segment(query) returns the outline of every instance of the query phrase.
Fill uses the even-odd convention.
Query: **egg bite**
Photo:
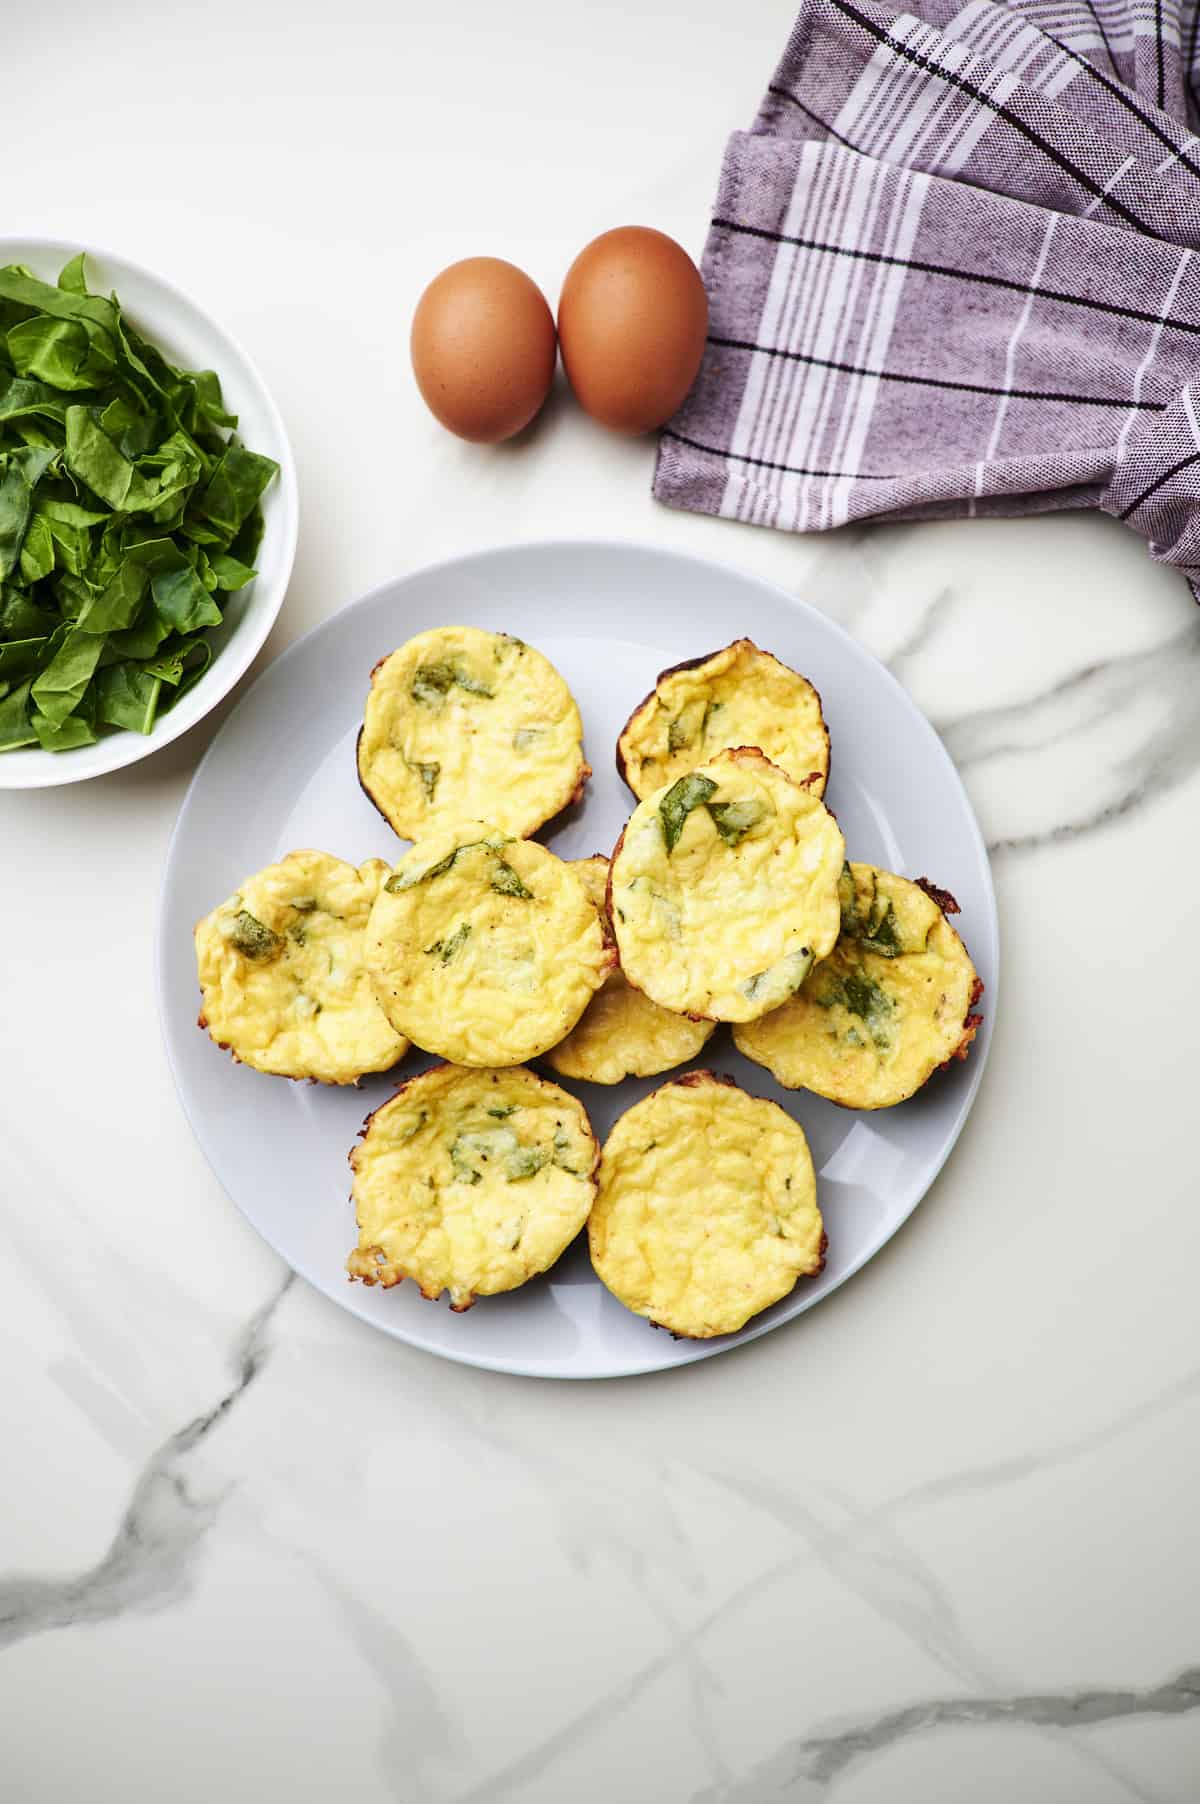
[[[613,852],[607,898],[623,971],[630,982],[664,1008],[702,1020],[750,1021],[778,1006],[801,985],[815,961],[831,953],[840,929],[838,886],[845,846],[833,816],[809,789],[793,781],[757,749],[741,747],[727,750],[639,803]]]
[[[459,820],[487,816],[500,829],[521,838],[528,835],[581,796],[591,768],[584,760],[580,712],[563,678],[541,653],[517,638],[472,627],[452,626],[420,633],[375,666],[356,752],[359,778],[364,791],[400,836],[416,840]]]
[[[552,1266],[583,1226],[594,1201],[598,1146],[582,1104],[557,1086],[525,1069],[481,1070],[442,1064],[413,1078],[365,1121],[361,1144],[350,1153],[360,1243],[346,1261],[350,1277],[389,1288],[411,1277],[428,1300],[448,1291],[451,1308],[461,1313],[479,1297],[511,1290]]]
[[[766,1067],[783,1087],[806,1089],[847,1107],[870,1110],[892,1106],[912,1096],[939,1067],[966,1056],[983,1017],[970,1011],[984,990],[965,947],[946,915],[960,912],[954,897],[921,879],[914,882],[866,863],[847,863],[840,883],[841,933],[833,953],[814,967],[796,995],[771,1014],[734,1029],[735,1044],[748,1058]]]
[[[380,1004],[395,1029],[424,1048],[458,1064],[477,1067],[517,1065],[554,1047],[573,1027],[615,963],[616,954],[578,873],[538,843],[511,838],[488,824],[468,820],[422,839],[402,858],[378,894],[365,934],[365,957]]]
[[[735,1332],[758,1312],[790,1293],[799,1278],[821,1271],[827,1242],[817,1198],[814,1170],[804,1131],[778,1104],[746,1094],[728,1078],[699,1070],[672,1080],[629,1109],[615,1124],[602,1151],[597,1197],[588,1222],[591,1261],[602,1282],[627,1308],[680,1337],[703,1338]]]
[[[830,763],[830,741],[818,692],[807,679],[744,637],[715,652],[660,673],[654,689],[630,716],[617,741],[618,772],[638,798],[642,800],[724,749],[742,746],[757,746],[771,761],[818,796],[824,793]]]
[[[265,1073],[333,1084],[353,1083],[366,1073],[390,1070],[408,1050],[408,1040],[392,1027],[377,1000],[364,960],[364,932],[371,909],[390,867],[382,860],[369,860],[358,868],[321,851],[299,850],[254,875],[195,927],[195,944],[202,999],[201,1026],[237,1060]]]
[[[618,966],[610,972],[602,988],[593,996],[579,1022],[566,1038],[546,1054],[546,1062],[562,1076],[609,1086],[626,1078],[656,1075],[695,1058],[715,1029],[712,1022],[697,1022],[662,1008],[628,983]],[[609,860],[601,854],[573,863],[607,927],[606,894]]]

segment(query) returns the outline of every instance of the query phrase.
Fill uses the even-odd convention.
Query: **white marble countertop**
[[[654,1379],[571,1386],[507,1379],[435,1361],[372,1333],[289,1277],[216,1185],[193,1142],[170,1083],[155,1014],[151,950],[164,845],[211,724],[132,771],[63,790],[0,797],[0,1200],[1,1208],[0,1794],[16,1804],[349,1800],[849,1804],[1194,1799],[1200,1774],[1198,1192],[1194,1151],[1200,778],[1200,618],[1185,589],[1116,524],[1081,518],[882,529],[805,541],[660,510],[649,500],[651,446],[609,440],[560,399],[527,443],[490,453],[452,442],[423,416],[407,371],[407,320],[418,288],[444,261],[478,251],[511,256],[554,292],[571,255],[597,230],[632,219],[662,226],[699,252],[724,134],[750,117],[791,21],[787,1],[572,9],[531,1],[425,9],[221,1],[107,8],[29,8],[6,47],[6,139],[23,149],[7,229],[110,245],[167,272],[241,336],[276,392],[299,456],[303,525],[295,582],[267,655],[381,578],[466,549],[546,535],[626,536],[738,562],[817,602],[887,661],[945,735],[993,846],[1006,966],[992,1062],[974,1116],[938,1184],[885,1253],[815,1312],[744,1350]]]

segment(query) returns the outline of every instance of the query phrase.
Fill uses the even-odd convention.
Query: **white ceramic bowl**
[[[197,723],[234,687],[262,646],[282,606],[294,559],[298,522],[297,483],[293,456],[283,422],[257,369],[237,342],[165,279],[116,255],[85,245],[46,240],[0,237],[0,267],[20,262],[52,283],[63,265],[80,249],[85,250],[88,285],[95,293],[115,292],[136,328],[179,367],[217,371],[227,408],[239,417],[238,433],[248,448],[273,458],[281,468],[263,498],[264,528],[256,581],[226,599],[223,622],[213,633],[214,657],[202,678],[146,735],[117,730],[84,747],[55,754],[34,746],[0,754],[0,789],[27,789],[68,784],[122,768],[153,754]]]

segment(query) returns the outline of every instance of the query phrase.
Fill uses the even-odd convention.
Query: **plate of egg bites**
[[[823,614],[759,578],[639,544],[560,542],[482,552],[393,581],[333,616],[268,667],[221,728],[193,779],[168,856],[158,947],[163,1028],[185,1110],[218,1178],[262,1236],[308,1281],[357,1315],[423,1349],[492,1369],[554,1377],[613,1377],[675,1366],[739,1344],[804,1312],[882,1247],[931,1185],[961,1130],[985,1066],[999,972],[996,909],[986,852],[962,784],[937,735],[886,668]]]

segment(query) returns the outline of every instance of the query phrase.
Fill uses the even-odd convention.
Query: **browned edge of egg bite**
[[[724,1339],[728,1336],[700,1336],[683,1334],[667,1328],[665,1324],[645,1318],[651,1328],[669,1333],[673,1341],[705,1342],[709,1343],[715,1339]],[[806,1279],[813,1279],[819,1277],[825,1268],[829,1240],[822,1215],[822,1231],[818,1254],[818,1263],[811,1271],[800,1275]],[[744,1333],[748,1323],[741,1329],[731,1331],[736,1334]],[[776,1301],[781,1302],[788,1300],[786,1296]],[[758,1100],[770,1101],[769,1097]],[[767,1305],[768,1309],[777,1305]],[[732,1083],[733,1079],[723,1080]],[[758,1314],[766,1313],[760,1310]]]
[[[359,1089],[365,1075],[379,1075],[375,1073],[362,1073],[357,1077],[342,1081],[311,1076],[299,1076],[281,1073],[259,1073],[277,1080],[318,1085],[345,1090],[350,1088]],[[240,1064],[244,1062],[229,1042],[218,1041],[210,1032],[208,1037],[218,1050],[228,1053],[233,1063]],[[202,1010],[197,1019],[197,1027],[208,1033],[209,1026],[208,1019]],[[406,1052],[396,1062],[397,1066],[403,1062]]]
[[[611,896],[611,857],[607,854],[595,852],[588,857],[604,857],[607,862],[606,879],[603,906],[598,910],[604,947],[612,952],[614,958],[609,971],[618,970],[624,974],[620,959],[619,948],[612,921]],[[625,835],[622,828],[621,841]]]
[[[953,894],[947,890],[940,888],[924,875],[913,880],[916,886],[922,890],[938,907],[945,917],[960,914],[961,908]]]
[[[684,660],[659,672],[652,688],[633,709],[618,734],[615,751],[616,769],[621,780],[636,794],[628,780],[626,763],[622,749],[622,741],[636,717],[656,695],[659,683],[680,672],[701,666],[733,645],[744,643],[761,655],[772,658],[792,674],[809,684],[817,698],[826,745],[826,763],[825,780],[827,786],[832,767],[832,745],[821,694],[810,678],[744,635],[738,639],[699,656]],[[821,773],[813,772],[807,781]]]
[[[364,705],[364,719],[355,738],[354,755],[356,778],[360,788],[370,803],[386,822],[393,832],[395,831],[380,805],[367,787],[363,779],[360,760],[361,742],[365,728],[365,702]],[[382,666],[393,653],[386,653],[377,660],[369,672],[368,697],[376,675]]]
[[[437,1060],[431,1065],[400,1082],[392,1093],[367,1114],[356,1136],[356,1140],[364,1142],[376,1114],[396,1100],[415,1082],[452,1065],[452,1060]],[[588,1111],[581,1102],[580,1107],[594,1154],[586,1178],[594,1184],[601,1157],[601,1147]],[[402,1273],[396,1276],[380,1278],[367,1274],[347,1273],[347,1282],[360,1282],[372,1289],[377,1283],[383,1289],[396,1287],[411,1275]],[[440,1298],[445,1287],[436,1291],[426,1291],[415,1278],[410,1278],[424,1299],[436,1303]],[[473,1294],[465,1302],[447,1305],[453,1313],[466,1313],[479,1299]],[[359,1146],[353,1144],[346,1157],[353,1173],[357,1173]],[[527,1066],[521,1067],[546,1087],[555,1087],[555,1082]],[[353,1188],[348,1199],[354,1209]],[[484,1068],[461,1068],[475,1072]],[[493,1070],[491,1074],[494,1082],[497,1074]],[[505,1067],[506,1072],[518,1067]]]
[[[360,759],[361,740],[365,729],[365,721],[360,727],[355,741],[354,758],[356,777],[359,787],[372,806],[395,834],[396,830],[381,806],[367,786],[363,778]]]
[[[297,1083],[305,1083],[341,1089],[360,1088],[364,1073],[357,1077],[343,1081],[312,1076],[299,1076],[281,1073],[259,1073],[277,1079]],[[210,1032],[208,1037],[218,1050],[228,1053],[233,1063],[240,1064],[244,1062],[232,1047],[231,1043],[217,1040]],[[208,1019],[202,1011],[197,1018],[197,1028],[208,1033],[209,1026]],[[401,1063],[405,1054],[396,1063]]]
[[[593,768],[584,758],[580,765],[574,790],[554,814],[546,817],[533,831],[539,831],[550,822],[558,818],[567,808],[578,805],[583,799],[587,783],[593,774]]]
[[[625,970],[620,955],[620,951],[613,924],[613,871],[616,860],[623,846],[629,823],[627,819],[609,856],[605,888],[604,907],[602,911],[602,931],[611,935],[616,957],[616,968],[620,969],[629,988],[645,994]],[[699,1019],[690,1015],[687,1019]]]
[[[661,1089],[672,1086],[700,1088],[707,1081],[738,1090],[742,1090],[736,1079],[726,1074],[717,1072],[710,1068],[700,1068],[670,1079],[656,1088]],[[818,1256],[818,1263],[811,1272],[802,1275],[807,1278],[817,1278],[824,1270],[829,1242],[822,1211],[822,1232]],[[673,1340],[697,1341],[723,1337],[708,1337],[682,1334],[668,1328],[664,1324],[645,1318],[652,1328],[669,1333]],[[742,1093],[759,1101],[767,1102],[804,1131],[802,1126],[788,1110],[771,1098],[756,1096],[752,1092],[743,1090]],[[733,1331],[741,1333],[745,1328]]]
[[[240,1056],[234,1051],[230,1043],[215,1040],[210,1033],[209,1037],[213,1044],[220,1050],[229,1053],[233,1063],[242,1063]],[[197,1027],[201,1030],[207,1032],[209,1027],[208,1019],[202,1009],[197,1018]]]
[[[535,824],[522,838],[532,838],[551,822],[556,820],[569,808],[582,802],[587,783],[593,774],[593,768],[582,755],[581,743],[581,760],[574,789],[558,809]],[[364,795],[394,833],[397,831],[363,779],[360,757],[361,741],[365,728],[365,718],[355,738],[354,757],[356,780]],[[370,672],[370,685],[383,664],[402,647],[397,647],[376,661]],[[504,637],[513,637],[507,634],[500,634]]]
[[[697,1069],[668,1080],[668,1084],[658,1086],[659,1090],[673,1085],[679,1087],[699,1087],[707,1081],[736,1089],[740,1087],[733,1077],[706,1067]]]
[[[965,1061],[972,1043],[984,1019],[983,1015],[971,1012],[984,993],[985,985],[976,972],[968,1000],[968,1011],[964,1019],[962,1037],[956,1047],[937,1069],[946,1070],[954,1060]],[[939,887],[926,877],[922,876],[912,880],[933,901],[945,917],[962,913],[960,906],[952,893]]]

